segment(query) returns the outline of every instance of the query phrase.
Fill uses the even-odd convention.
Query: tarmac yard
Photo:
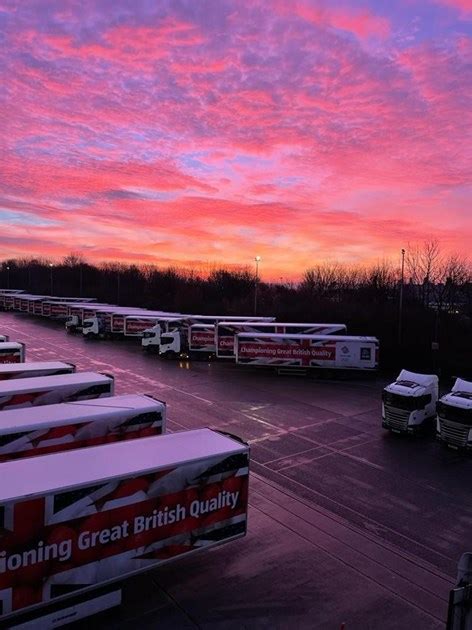
[[[116,379],[116,393],[147,393],[167,402],[169,432],[208,426],[237,434],[251,444],[251,467],[249,527],[247,538],[174,562],[126,582],[123,607],[89,623],[88,627],[138,628],[271,629],[339,629],[344,621],[346,630],[410,628],[417,630],[444,628],[449,590],[455,582],[457,561],[462,553],[471,549],[472,524],[471,459],[441,447],[431,439],[405,439],[386,433],[380,426],[382,380],[329,381],[287,377],[241,368],[231,364],[163,361],[142,352],[137,341],[87,341],[78,336],[67,335],[59,323],[41,321],[27,315],[1,313],[0,332],[25,343],[27,360],[61,360],[75,362],[77,368],[112,373]]]

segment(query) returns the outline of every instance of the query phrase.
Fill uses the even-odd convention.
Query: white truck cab
[[[150,352],[160,353],[161,336],[165,333],[177,331],[177,330],[183,323],[182,318],[163,318],[157,323],[144,331],[141,341],[142,348],[147,351]],[[166,343],[174,343],[169,341]]]
[[[160,337],[159,354],[161,357],[168,358],[189,358],[189,350],[187,340],[187,335],[185,330],[183,328],[170,331],[162,332]]]
[[[67,320],[65,323],[65,328],[67,332],[73,333],[77,332],[82,329],[78,315],[71,315]]]
[[[105,334],[105,327],[102,319],[98,316],[92,316],[84,319],[82,325],[82,333],[84,337],[91,338],[97,338]]]
[[[457,378],[451,392],[441,397],[437,405],[437,416],[436,435],[439,441],[451,448],[456,449],[472,449],[472,382]]]
[[[438,377],[434,375],[419,374],[406,370],[402,370],[396,380],[385,388],[382,394],[382,426],[392,432],[413,434],[426,430],[432,426],[436,413],[436,403],[438,399]]]

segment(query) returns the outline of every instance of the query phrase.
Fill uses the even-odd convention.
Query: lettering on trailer
[[[21,354],[20,350],[16,351],[9,351],[6,353],[1,353],[0,351],[0,364],[17,363],[21,363]]]
[[[110,320],[111,322],[111,328],[113,332],[123,332],[125,319],[123,315],[112,315]]]
[[[68,311],[68,305],[66,304],[52,304],[50,308],[50,311],[51,315],[66,315]]]
[[[192,348],[205,347],[212,346],[210,347],[214,348],[215,344],[214,332],[200,331],[191,331],[190,344]]]
[[[125,320],[125,332],[133,333],[138,332],[142,332],[147,329],[153,327],[157,323],[156,320],[149,320],[142,319],[138,320]]]
[[[336,347],[333,343],[320,346],[313,345],[310,340],[297,340],[297,342],[292,344],[281,344],[273,343],[267,344],[259,342],[253,342],[239,341],[239,353],[242,357],[254,359],[261,358],[284,359],[282,360],[293,359],[299,361],[301,366],[309,366],[312,360],[335,360]]]
[[[3,615],[32,605],[49,602],[56,596],[150,567],[162,561],[246,533],[246,523],[248,476],[247,457],[245,453],[221,460],[221,472],[208,469],[208,462],[199,463],[207,480],[200,475],[192,482],[188,481],[195,466],[185,466],[69,491],[62,494],[37,498],[5,505],[0,512],[0,600]],[[240,468],[230,462],[235,460],[244,460]]]
[[[235,334],[231,335],[218,336],[218,348],[222,350],[229,350],[233,351],[234,350],[234,346]]]

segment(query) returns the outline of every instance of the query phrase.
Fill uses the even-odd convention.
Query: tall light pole
[[[404,276],[404,269],[405,249],[401,249],[401,276],[399,298],[399,311],[398,334],[398,344],[401,345],[402,341],[402,330],[403,308],[403,298]]]
[[[8,266],[6,267],[7,273],[7,288],[10,289],[10,266]]]
[[[53,296],[53,270],[54,266],[53,263],[49,263],[50,273],[50,295]]]
[[[254,315],[257,315],[257,302],[258,293],[259,271],[259,262],[261,261],[261,257],[260,256],[256,256],[254,260],[255,262],[255,275],[254,296]]]

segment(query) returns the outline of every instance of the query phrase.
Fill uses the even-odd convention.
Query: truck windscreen
[[[424,409],[425,406],[431,402],[431,395],[429,394],[415,397],[409,396],[404,396],[384,390],[382,394],[382,401],[387,405],[399,409],[410,411]]]
[[[467,409],[449,405],[443,402],[438,401],[437,406],[437,411],[439,418],[467,425],[472,426],[472,409]]]

